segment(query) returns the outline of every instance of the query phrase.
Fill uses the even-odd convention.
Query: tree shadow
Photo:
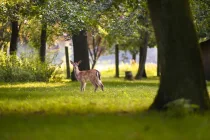
[[[32,99],[53,98],[62,96],[68,94],[69,96],[73,96],[76,94],[81,94],[80,89],[80,83],[78,82],[66,82],[61,85],[53,87],[54,86],[46,87],[34,87],[33,84],[30,86],[24,87],[20,87],[14,86],[21,83],[14,83],[10,85],[12,86],[1,86],[4,84],[1,84],[0,91],[0,99],[13,99],[17,100]],[[136,80],[132,81],[122,80],[116,80],[110,81],[112,80],[107,80],[103,81],[103,83],[106,89],[109,88],[117,87],[119,88],[123,86],[124,88],[125,86],[128,87],[137,88],[143,86],[154,87],[158,87],[159,82],[158,84],[157,82],[152,80],[153,79],[148,79],[144,80]],[[92,86],[89,82],[88,84],[88,88]],[[5,85],[8,85],[6,82]],[[69,94],[68,92],[69,90]]]

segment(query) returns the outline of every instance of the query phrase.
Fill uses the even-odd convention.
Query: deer
[[[87,80],[88,81],[90,81],[95,88],[94,92],[95,91],[96,93],[96,91],[100,85],[101,90],[104,91],[104,86],[101,80],[101,75],[99,71],[95,69],[87,70],[80,71],[78,67],[81,62],[82,62],[81,60],[77,62],[74,62],[70,60],[70,62],[73,66],[74,72],[76,78],[80,83],[80,88],[81,92],[84,92],[85,90]]]

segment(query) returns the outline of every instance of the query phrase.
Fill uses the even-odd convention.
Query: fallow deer
[[[101,76],[99,71],[94,69],[88,70],[80,71],[78,67],[81,62],[81,59],[79,62],[75,62],[71,61],[69,62],[73,65],[74,69],[74,73],[77,80],[81,83],[80,88],[81,91],[84,91],[86,86],[86,82],[89,81],[92,83],[95,88],[95,93],[97,89],[100,85],[101,90],[103,91],[104,86],[101,80]]]

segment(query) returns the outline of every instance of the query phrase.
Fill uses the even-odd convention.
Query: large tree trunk
[[[11,55],[16,54],[17,49],[18,37],[19,30],[18,27],[18,21],[13,21],[11,22],[12,30],[11,38],[10,45],[10,53]]]
[[[151,109],[156,109],[160,110],[163,109],[164,105],[171,101],[182,98],[189,99],[192,103],[200,106],[200,109],[210,109],[210,104],[209,97],[206,86],[206,83],[204,79],[204,72],[202,63],[201,59],[200,50],[198,46],[198,40],[196,35],[196,31],[193,23],[188,0],[148,0],[148,4],[154,28],[155,34],[159,49],[161,66],[161,73],[159,89],[154,101],[150,108]]]
[[[115,73],[115,77],[119,78],[119,46],[117,43],[115,46],[115,70],[116,68]]]
[[[74,58],[74,62],[77,62],[81,60],[83,62],[79,65],[79,69],[82,70],[88,70],[90,69],[89,58],[88,50],[87,35],[85,30],[81,30],[83,31],[80,31],[78,35],[73,35],[73,42]],[[75,75],[73,74],[71,74],[71,77],[72,81],[76,81]]]
[[[209,39],[205,41],[200,43],[201,53],[202,51],[202,58],[203,62],[202,60],[204,67],[204,69],[205,79],[209,81],[210,79],[210,54],[209,56],[210,50],[210,39]]]
[[[145,69],[146,58],[147,56],[147,51],[149,36],[149,32],[147,31],[145,31],[143,43],[143,44],[142,48],[140,45],[139,50],[139,66],[138,71],[135,77],[135,79],[139,79],[138,80],[142,79],[142,77],[146,77],[145,78],[147,77]]]
[[[40,54],[40,58],[41,62],[45,62],[46,51],[46,47],[47,35],[47,24],[46,23],[42,23],[41,35],[41,39]]]

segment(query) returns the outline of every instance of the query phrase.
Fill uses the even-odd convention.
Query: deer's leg
[[[80,88],[81,93],[83,90],[82,91],[83,83],[81,81]]]
[[[104,91],[104,86],[102,82],[100,82],[100,86],[102,91]]]
[[[81,82],[81,86],[80,89],[82,93],[85,89],[86,83],[85,82]]]
[[[103,92],[104,90],[104,86],[102,82],[100,81],[98,81],[100,87]]]
[[[82,86],[82,90],[85,91],[86,83],[84,82]]]
[[[93,85],[95,86],[95,91],[94,89],[95,93],[98,88],[98,85],[97,84]]]
[[[93,80],[90,80],[90,81],[95,88],[94,92],[95,90],[95,93],[98,87],[97,83]]]
[[[97,80],[96,84],[97,82],[97,86],[100,86],[101,90],[104,91],[104,86],[102,82],[100,81],[102,80]]]

